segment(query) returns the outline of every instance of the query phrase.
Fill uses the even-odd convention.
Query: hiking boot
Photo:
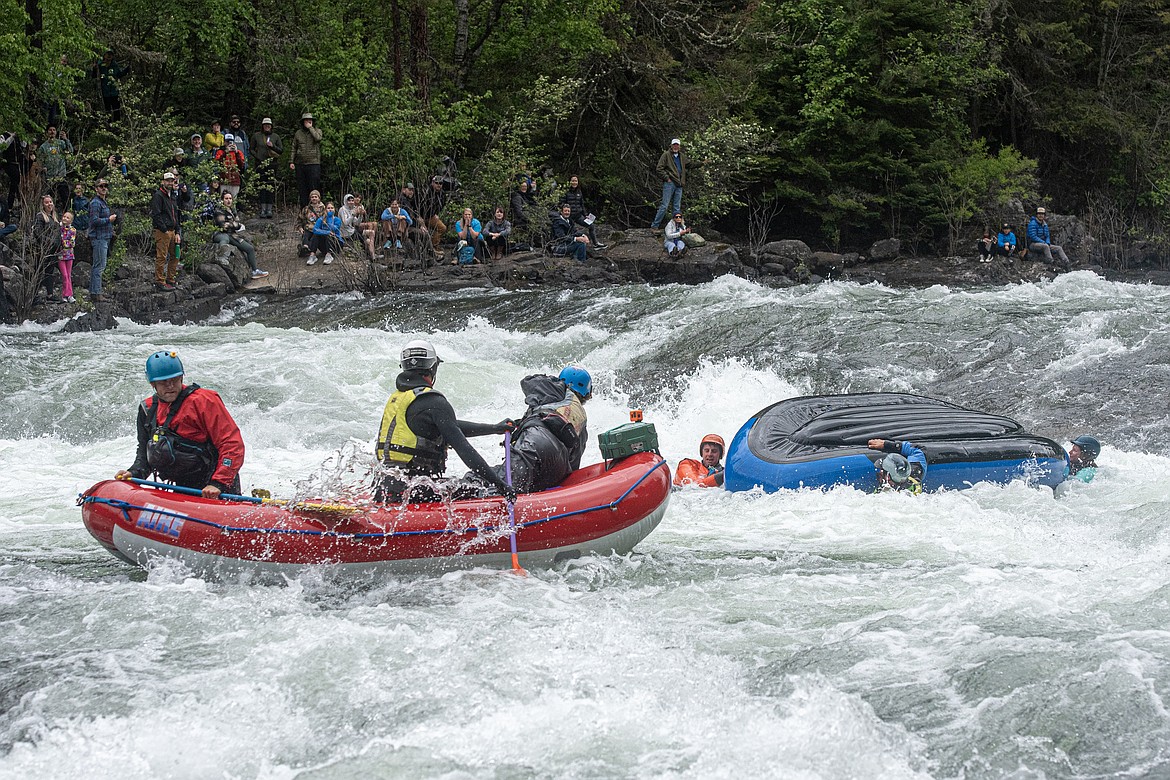
[[[305,264],[309,266],[315,265],[318,259],[315,254],[310,254]]]
[[[323,260],[323,264],[328,265],[333,263],[334,259],[332,254],[327,252]]]
[[[160,291],[174,291],[175,287],[173,285],[163,282],[155,282],[155,288]]]

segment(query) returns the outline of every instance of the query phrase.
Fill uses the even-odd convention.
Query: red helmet
[[[726,451],[726,446],[723,438],[716,434],[708,434],[701,439],[700,446],[700,453],[701,455],[702,445],[706,443],[710,443],[717,444],[720,448],[720,456],[721,458]]]

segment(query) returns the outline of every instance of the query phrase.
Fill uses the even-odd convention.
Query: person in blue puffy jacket
[[[1034,259],[1041,259],[1051,264],[1054,260],[1054,256],[1066,269],[1072,264],[1061,246],[1051,243],[1051,233],[1047,221],[1047,215],[1045,207],[1038,207],[1035,215],[1029,222],[1026,235],[1029,253],[1036,253]]]
[[[334,261],[334,253],[341,255],[341,218],[336,214],[333,202],[327,202],[325,208],[325,214],[317,218],[313,227],[313,234],[310,240],[309,248],[310,252],[306,265],[312,265],[316,263],[319,252],[324,248],[325,252],[323,262],[326,266]]]

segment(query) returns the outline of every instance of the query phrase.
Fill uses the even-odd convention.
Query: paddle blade
[[[528,574],[526,570],[520,566],[517,554],[513,551],[512,558],[512,569],[513,573],[526,578]]]

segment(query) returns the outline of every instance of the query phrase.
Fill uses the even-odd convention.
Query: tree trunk
[[[403,82],[403,69],[401,44],[402,30],[400,5],[398,0],[391,0],[391,25],[392,47],[391,51],[392,61],[392,69],[395,89],[401,89]]]
[[[431,58],[429,50],[428,15],[425,0],[415,0],[410,12],[410,60],[411,74],[414,81],[419,99],[425,103],[429,103],[430,73],[430,64]]]
[[[453,59],[456,76],[456,90],[461,92],[465,84],[467,70],[466,63],[469,35],[469,23],[470,7],[469,0],[455,0],[456,20]]]

